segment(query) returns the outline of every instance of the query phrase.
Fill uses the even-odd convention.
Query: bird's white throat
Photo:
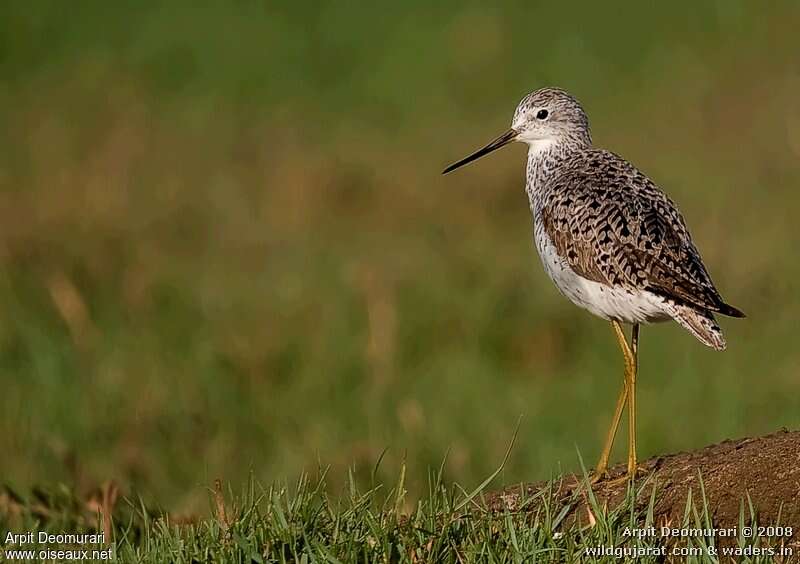
[[[552,148],[556,141],[552,139],[522,139],[529,147],[529,156],[534,157],[548,151]]]

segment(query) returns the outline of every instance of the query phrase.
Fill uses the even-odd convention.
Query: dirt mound
[[[758,525],[779,524],[793,528],[796,532],[790,542],[795,546],[800,546],[800,432],[784,430],[762,437],[726,441],[691,452],[684,452],[651,458],[640,465],[643,471],[641,481],[649,480],[637,498],[637,504],[645,509],[650,502],[652,487],[657,488],[654,511],[655,523],[659,525],[670,524],[677,527],[682,522],[689,490],[696,501],[701,495],[701,477],[714,527],[736,527],[739,523],[741,505],[744,499],[745,515],[749,517],[748,503],[752,503]],[[489,507],[500,510],[506,508],[514,510],[518,507],[522,492],[529,496],[548,486],[546,482],[509,486],[501,491],[493,492],[486,497]],[[610,479],[594,485],[592,489],[600,503],[612,507],[625,499],[627,487],[626,480],[614,482],[614,478],[624,475],[625,465],[618,465],[611,469]],[[571,475],[564,477],[553,486],[555,502],[572,500],[577,488],[586,488],[583,481]],[[590,513],[584,503],[579,503],[571,511],[568,521],[586,523]],[[525,510],[534,510],[536,506],[530,506]]]

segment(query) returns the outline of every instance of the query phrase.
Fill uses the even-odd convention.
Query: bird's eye
[[[542,120],[546,119],[549,115],[548,110],[544,109],[542,109],[537,112],[536,117],[537,119]]]

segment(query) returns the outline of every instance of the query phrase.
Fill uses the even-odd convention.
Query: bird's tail
[[[726,342],[721,329],[717,323],[712,313],[704,310],[700,310],[684,305],[679,305],[675,304],[672,313],[673,319],[700,341],[704,344],[716,350],[721,351],[726,348]],[[732,308],[737,312],[742,313]]]

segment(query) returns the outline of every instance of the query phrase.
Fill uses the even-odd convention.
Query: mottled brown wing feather
[[[558,252],[577,273],[586,278],[600,283],[650,291],[698,308],[733,315],[741,312],[724,303],[708,273],[686,227],[684,220],[674,204],[652,181],[630,164],[610,152],[597,150],[586,154],[586,158],[572,164],[558,175],[553,190],[549,191],[540,220]]]
[[[543,224],[544,230],[554,245],[559,256],[565,257],[570,267],[583,278],[604,284],[609,285],[608,280],[599,266],[596,259],[596,252],[591,242],[574,237],[567,222],[561,221],[557,223],[550,208],[545,208],[542,212],[540,220]]]

